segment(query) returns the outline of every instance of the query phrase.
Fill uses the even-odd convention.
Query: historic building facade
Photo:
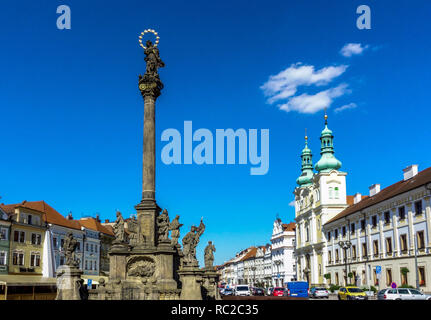
[[[220,280],[230,286],[234,286],[240,284],[247,284],[251,286],[262,286],[266,287],[285,286],[286,282],[291,281],[296,278],[296,274],[294,254],[295,240],[295,223],[284,224],[277,218],[273,225],[273,230],[271,238],[271,243],[264,246],[253,246],[239,252],[236,256],[217,268],[220,275]]]
[[[43,219],[43,213],[39,211],[26,207],[25,202],[17,205],[2,205],[2,210],[9,215],[12,223],[11,225],[9,257],[9,274],[36,275],[42,275],[42,263],[44,240],[45,242],[46,225]]]
[[[431,167],[418,173],[418,166],[414,165],[404,169],[404,175],[402,180],[381,190],[379,184],[371,185],[369,196],[364,198],[357,194],[353,205],[341,212],[325,224],[323,228],[328,242],[327,248],[328,252],[327,271],[330,275],[332,283],[341,284],[348,282],[354,282],[358,285],[371,285],[382,288],[390,286],[393,281],[398,285],[406,284],[416,287],[416,277],[419,283],[420,288],[427,292],[431,292],[431,209],[430,205],[431,193]],[[349,246],[344,248],[340,246],[339,241],[348,242]],[[381,268],[380,275],[376,270],[377,265]],[[415,266],[415,252],[417,257],[417,270]]]
[[[302,152],[301,156],[302,164],[300,177],[297,180],[298,187],[294,190],[295,200],[296,244],[295,252],[296,260],[296,272],[298,280],[303,280],[308,282],[312,285],[323,284],[327,257],[325,240],[322,230],[322,225],[334,217],[348,206],[346,194],[346,173],[339,170],[341,167],[341,162],[334,157],[334,137],[327,124],[327,117],[325,114],[325,127],[320,136],[321,146],[321,157],[315,166],[316,174],[313,170],[312,153],[307,144],[308,140],[307,135],[305,138],[305,147]]]
[[[272,285],[275,287],[280,287],[285,286],[286,282],[295,280],[296,276],[296,270],[294,253],[295,245],[295,223],[283,224],[281,219],[277,218],[274,222],[271,240],[271,247]]]
[[[0,274],[8,274],[9,254],[10,232],[11,221],[9,221],[9,217],[0,207]]]

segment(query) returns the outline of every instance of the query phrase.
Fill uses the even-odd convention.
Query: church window
[[[339,197],[339,188],[337,187],[335,187],[335,198],[338,199]]]

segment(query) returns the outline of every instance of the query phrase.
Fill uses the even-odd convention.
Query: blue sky
[[[427,1],[338,1],[220,1],[214,2],[192,1],[46,1],[3,2],[0,9],[0,67],[2,74],[0,81],[0,195],[4,203],[45,200],[65,216],[71,210],[75,218],[99,213],[102,219],[113,219],[117,208],[129,217],[140,200],[141,184],[143,102],[137,87],[138,74],[145,72],[144,54],[137,41],[140,32],[148,28],[155,28],[160,34],[160,54],[167,66],[159,71],[165,87],[157,103],[157,202],[174,217],[178,213],[183,224],[182,236],[203,217],[207,227],[198,249],[198,257],[203,265],[202,250],[209,239],[216,244],[216,263],[222,263],[240,249],[269,242],[276,213],[286,222],[294,220],[294,208],[289,206],[300,170],[299,155],[303,147],[304,128],[308,128],[309,143],[315,164],[319,158],[319,136],[324,124],[321,98],[327,99],[329,127],[333,130],[336,156],[347,173],[347,194],[368,193],[368,186],[380,182],[383,188],[402,178],[402,169],[414,162],[421,170],[430,166],[429,118],[430,24],[431,3]],[[162,130],[169,128],[182,130],[184,121],[192,120],[194,129],[270,129],[270,171],[264,176],[249,175],[250,165],[164,165],[160,159]],[[274,92],[266,96],[262,86],[273,76],[287,70],[280,83],[287,98],[268,103]],[[70,5],[72,13],[72,30],[56,29],[56,7],[62,4]],[[372,13],[372,30],[359,30],[356,26],[356,7],[368,3]],[[340,50],[348,43],[360,44],[361,52],[345,58]],[[285,90],[293,88],[296,92],[289,97]],[[337,112],[342,106],[355,106]]]

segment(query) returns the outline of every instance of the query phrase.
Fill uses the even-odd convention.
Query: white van
[[[235,289],[235,295],[238,296],[250,296],[250,290],[248,285],[237,285]]]

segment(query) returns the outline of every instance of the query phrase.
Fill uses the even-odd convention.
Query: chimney
[[[109,219],[105,219],[105,222],[103,223],[110,223]]]
[[[380,192],[380,184],[373,184],[373,185],[369,187],[369,191],[370,193],[369,192],[370,197],[371,197],[375,195]]]
[[[356,193],[354,196],[354,204],[355,204],[361,201],[362,200],[362,196],[361,193]]]
[[[404,181],[408,180],[417,175],[418,171],[418,165],[411,165],[404,169],[403,168]]]
[[[70,212],[67,217],[68,220],[73,220],[72,212]]]

